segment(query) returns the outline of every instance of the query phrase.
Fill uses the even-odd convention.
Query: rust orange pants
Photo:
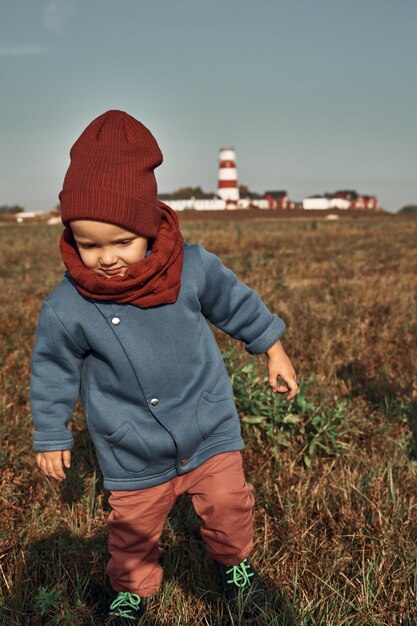
[[[207,460],[199,467],[160,485],[140,490],[111,491],[109,502],[112,508],[107,520],[109,533],[108,544],[111,557],[106,566],[106,572],[115,591],[130,591],[144,597],[154,594],[160,586],[163,576],[163,569],[158,561],[159,541],[166,518],[179,495],[185,493],[190,496],[195,510],[201,520],[200,532],[209,553],[214,559],[226,565],[236,565],[249,555],[253,547],[253,517],[254,505],[253,486],[245,481],[242,465],[242,456],[240,451],[220,453]]]

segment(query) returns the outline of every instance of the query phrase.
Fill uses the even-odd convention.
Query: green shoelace
[[[117,596],[110,606],[110,609],[112,613],[112,616],[117,616],[124,617],[130,619],[135,619],[135,617],[130,614],[131,608],[136,609],[140,606],[141,599],[139,595],[129,592],[119,592]],[[125,607],[121,608],[123,604]]]
[[[253,572],[247,573],[251,566],[247,562],[246,564],[246,559],[237,566],[232,566],[230,569],[226,570],[226,574],[232,573],[232,579],[230,580],[227,579],[227,583],[236,585],[238,587],[243,587],[246,585],[251,583],[250,577],[255,575]]]

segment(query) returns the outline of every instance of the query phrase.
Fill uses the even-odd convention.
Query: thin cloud
[[[44,27],[55,35],[58,36],[65,36],[65,24],[67,20],[73,13],[73,0],[49,0],[45,9],[44,16]]]
[[[19,56],[31,56],[45,53],[47,50],[45,47],[37,45],[12,45],[4,47],[0,47],[0,56],[3,57],[10,56],[8,57]]]

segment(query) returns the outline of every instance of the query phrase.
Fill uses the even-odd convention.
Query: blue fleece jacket
[[[63,279],[45,299],[40,312],[31,361],[30,395],[33,426],[33,451],[72,449],[74,436],[68,427],[76,401],[80,397],[89,431],[103,476],[104,488],[110,490],[131,490],[151,487],[193,470],[215,454],[244,448],[232,387],[220,350],[208,321],[245,344],[245,350],[251,354],[265,353],[285,332],[285,323],[263,303],[257,292],[241,281],[220,259],[200,244],[189,244],[184,240],[184,258],[179,295],[175,303],[146,308],[85,297],[78,292],[69,272],[65,271]]]

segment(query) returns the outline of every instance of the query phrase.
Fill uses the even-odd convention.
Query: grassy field
[[[417,222],[409,219],[364,219],[332,221],[319,220],[181,221],[181,229],[188,243],[200,242],[217,254],[246,283],[257,290],[270,309],[285,319],[288,329],[282,341],[302,383],[298,397],[289,403],[269,390],[265,355],[249,356],[241,344],[214,327],[236,395],[246,446],[243,452],[247,480],[254,485],[256,498],[256,545],[253,558],[268,585],[272,608],[262,623],[289,626],[415,626],[417,622],[417,398],[416,368],[417,328]],[[29,398],[29,365],[38,313],[43,299],[61,279],[64,268],[58,252],[59,226],[25,225],[0,227],[1,328],[0,447],[0,625],[49,624],[77,625],[102,624],[110,589],[103,569],[108,558],[106,526],[109,504],[79,403],[71,423],[76,437],[72,466],[62,484],[43,476],[36,465],[32,446]],[[219,595],[215,591],[214,573],[199,534],[199,522],[188,500],[182,495],[167,520],[161,544],[161,561],[166,572],[162,588],[150,605],[148,624],[172,626],[222,625]]]

